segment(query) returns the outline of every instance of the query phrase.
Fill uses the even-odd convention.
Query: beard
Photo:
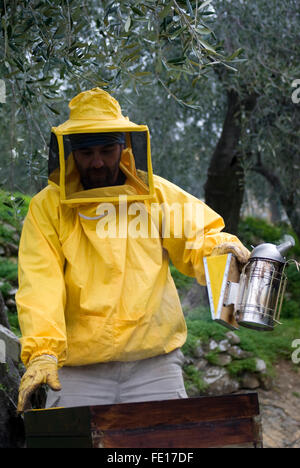
[[[75,150],[74,154],[74,159],[77,169],[79,173],[81,182],[84,189],[85,190],[106,187],[112,186],[121,185],[125,183],[126,177],[119,167],[120,162],[123,148],[123,146],[119,144],[120,150],[114,163],[109,165],[110,166],[105,165],[99,168],[95,167],[85,167],[85,164],[82,164],[82,158],[79,158]]]
[[[82,184],[85,190],[89,189],[105,187],[109,186],[116,185],[116,181],[119,170],[118,166],[112,170],[108,167],[104,167],[100,169],[87,169],[83,175],[82,173],[81,180]]]

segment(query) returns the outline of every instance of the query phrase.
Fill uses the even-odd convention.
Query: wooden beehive
[[[172,448],[195,448],[237,446],[251,447],[262,447],[261,428],[259,416],[259,407],[257,393],[193,398],[171,400],[66,408],[59,408],[44,410],[31,410],[24,414],[27,448]]]

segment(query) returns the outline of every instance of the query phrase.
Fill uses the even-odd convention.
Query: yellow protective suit
[[[129,145],[123,152],[120,167],[127,177],[124,185],[83,191],[71,154],[67,159],[63,153],[62,136],[74,133],[113,131],[142,131],[149,136],[147,127],[135,125],[123,117],[117,102],[105,92],[97,88],[81,94],[72,100],[70,119],[64,124],[52,130],[58,141],[60,166],[49,175],[49,185],[32,199],[22,232],[19,253],[19,288],[16,298],[22,335],[21,341],[22,347],[21,357],[25,365],[33,358],[45,354],[56,356],[60,365],[74,366],[109,361],[126,361],[147,358],[169,352],[183,345],[186,339],[186,326],[179,299],[169,268],[169,259],[184,274],[197,278],[200,284],[205,284],[203,257],[211,254],[215,246],[225,242],[241,243],[235,236],[221,232],[224,226],[223,219],[202,202],[161,177],[152,174],[149,141],[147,147],[148,174],[139,172],[134,163],[133,153]],[[185,206],[191,215],[183,217],[175,211]],[[118,197],[119,193],[127,197],[125,207]],[[106,201],[114,201],[111,206]]]

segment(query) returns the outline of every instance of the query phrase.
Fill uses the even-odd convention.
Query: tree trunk
[[[253,170],[262,175],[263,175],[273,188],[275,193],[279,196],[281,203],[285,210],[294,231],[300,240],[300,209],[299,198],[295,192],[286,189],[282,183],[280,178],[272,171],[267,168],[262,162],[260,155],[258,154],[257,164],[253,168]]]
[[[258,95],[252,94],[248,94],[242,99],[236,91],[232,90],[227,90],[227,110],[221,135],[214,152],[209,166],[207,180],[205,186],[205,200],[208,205],[224,218],[225,226],[225,230],[230,233],[237,235],[240,216],[240,212],[243,201],[244,193],[244,174],[241,162],[241,157],[239,149],[239,145],[242,128],[241,114],[242,110],[248,114],[254,109]]]
[[[224,218],[227,233],[237,234],[241,206],[243,201],[244,189],[244,177],[240,162],[238,147],[241,131],[241,104],[239,94],[232,90],[227,93],[228,106],[221,136],[218,142],[212,157],[208,171],[208,175],[205,187],[205,200],[208,205]]]

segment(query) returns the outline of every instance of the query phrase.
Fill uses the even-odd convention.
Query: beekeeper
[[[249,252],[234,235],[222,232],[224,225],[222,218],[202,202],[168,181],[152,173],[149,132],[147,126],[135,124],[122,115],[118,102],[105,91],[96,88],[81,93],[70,101],[70,119],[58,127],[52,128],[49,158],[49,177],[47,187],[32,198],[24,224],[19,249],[19,287],[16,297],[21,333],[21,358],[27,369],[20,383],[18,409],[19,413],[30,408],[30,397],[41,384],[49,385],[46,407],[64,407],[179,398],[186,397],[181,368],[183,355],[180,350],[186,339],[187,331],[177,291],[169,269],[170,260],[181,273],[196,278],[200,284],[205,285],[203,256],[233,252],[241,264],[247,261]]]

